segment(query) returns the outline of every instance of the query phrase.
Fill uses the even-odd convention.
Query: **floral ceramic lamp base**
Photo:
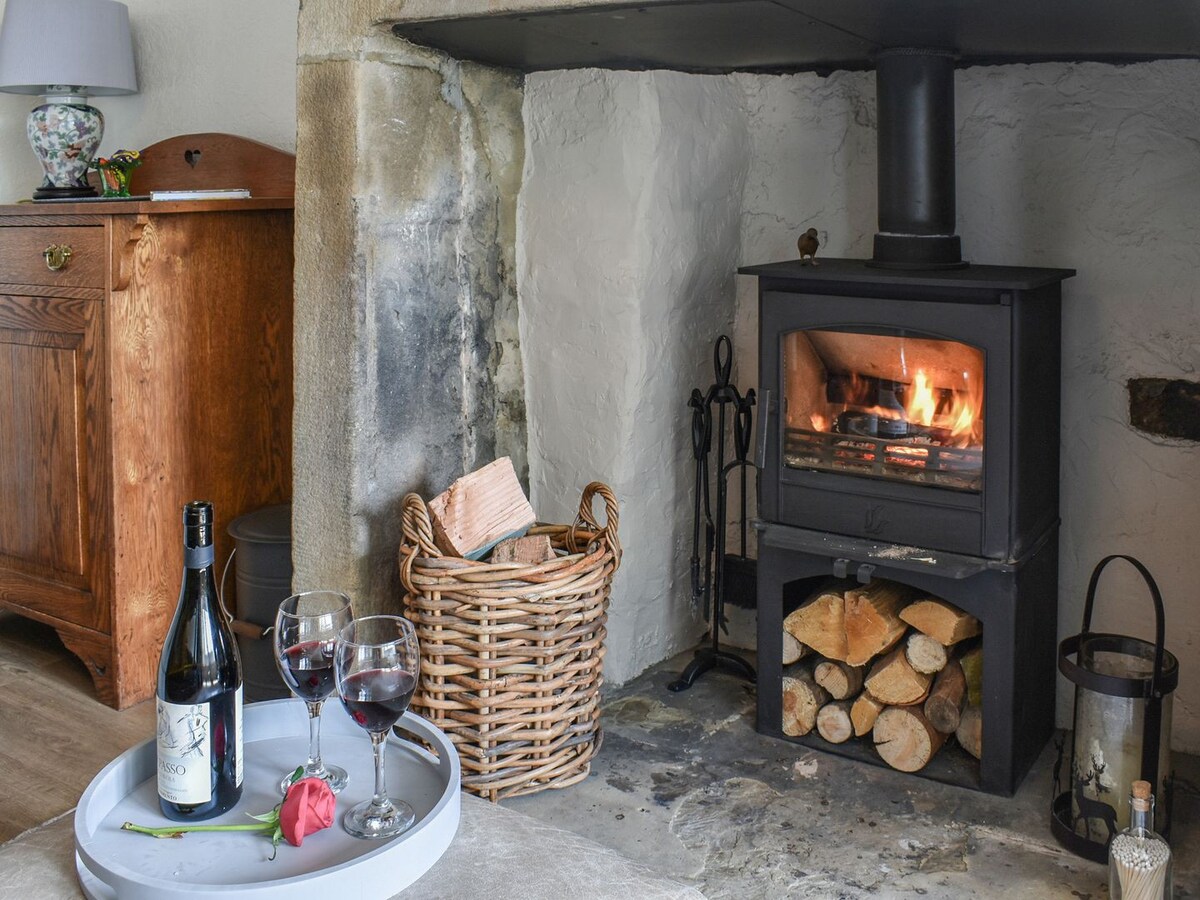
[[[44,183],[33,193],[33,199],[65,199],[96,196],[96,191],[87,181],[88,166],[98,150],[103,133],[104,123],[100,111],[82,102],[60,102],[48,97],[48,102],[32,110],[26,124],[30,142],[45,171]]]

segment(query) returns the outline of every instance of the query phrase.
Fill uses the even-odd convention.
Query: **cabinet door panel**
[[[95,594],[93,535],[99,444],[94,410],[99,409],[97,349],[100,337],[102,304],[96,301],[0,295],[0,599],[74,623],[103,631],[109,620],[106,606]]]
[[[79,450],[83,438],[82,379],[78,359],[78,339],[73,347],[55,347],[52,342],[37,344],[10,343],[7,336],[0,336],[0,421],[8,425],[0,436],[0,554],[15,557],[58,572],[84,575],[83,520],[80,500],[87,495]]]

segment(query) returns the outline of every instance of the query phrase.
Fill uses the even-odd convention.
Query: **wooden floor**
[[[153,736],[154,713],[153,702],[144,702],[119,713],[96,700],[92,682],[82,663],[64,648],[53,629],[0,609],[0,843],[72,809],[95,774],[120,752]]]

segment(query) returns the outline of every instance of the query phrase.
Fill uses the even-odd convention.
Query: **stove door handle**
[[[777,409],[771,389],[763,389],[762,394],[762,412],[759,417],[755,445],[754,465],[760,470],[765,469],[768,437],[770,432],[769,422]]]

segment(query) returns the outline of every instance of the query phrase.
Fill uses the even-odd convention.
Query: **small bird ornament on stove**
[[[810,263],[814,266],[818,265],[815,257],[820,244],[818,238],[818,229],[809,227],[798,239],[797,244],[800,256],[800,261],[802,265],[806,265]]]

